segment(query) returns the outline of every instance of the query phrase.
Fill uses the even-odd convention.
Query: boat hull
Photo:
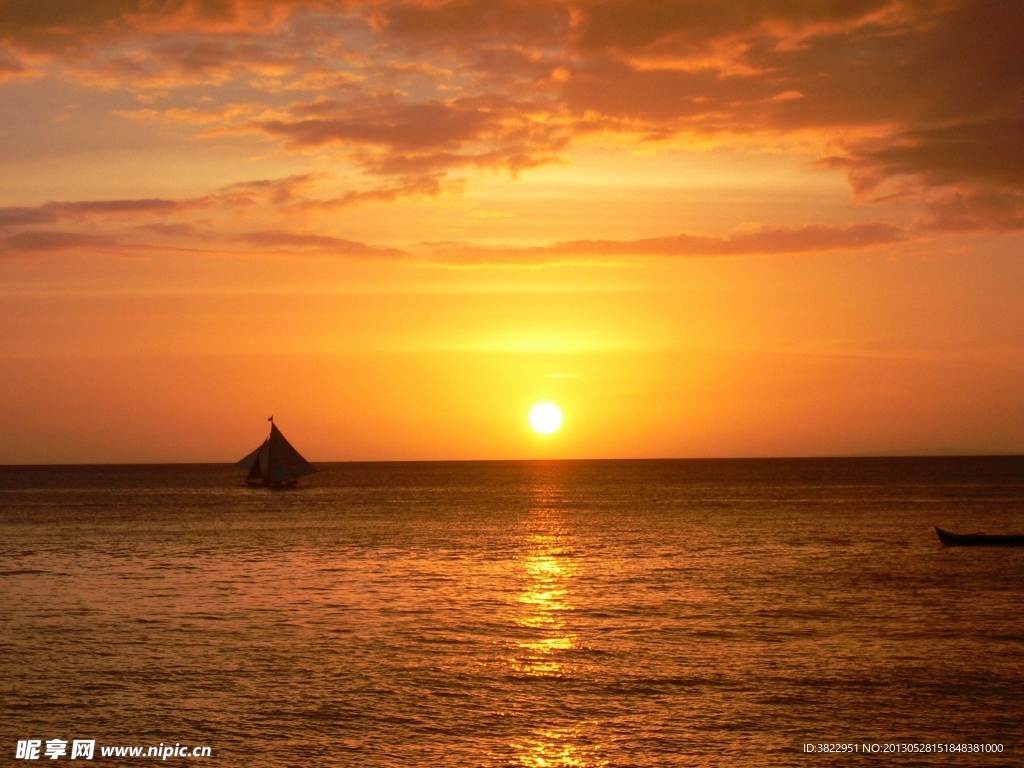
[[[250,487],[261,487],[276,490],[288,489],[296,487],[298,483],[298,479],[293,479],[276,482],[267,481],[262,479],[258,480],[251,480],[247,479],[246,482]]]
[[[936,532],[942,544],[946,546],[1000,547],[1024,547],[1024,535],[1015,535],[957,534],[935,527]]]

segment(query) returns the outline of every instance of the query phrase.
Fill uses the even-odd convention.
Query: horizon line
[[[778,461],[827,461],[877,459],[947,459],[1024,458],[1024,453],[902,453],[871,453],[838,455],[734,456],[682,457],[561,458],[464,459],[444,459],[310,460],[313,465],[360,464],[474,464],[497,463],[575,463],[598,462],[716,462],[739,461],[765,462]],[[236,465],[237,461],[220,462],[216,461],[198,462],[92,462],[0,464],[0,469],[82,467],[221,466],[228,467]]]

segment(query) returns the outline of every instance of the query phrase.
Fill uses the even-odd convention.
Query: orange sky
[[[295,3],[275,0],[57,0],[0,5],[0,463],[235,461],[263,439],[268,414],[311,460],[748,456],[1024,452],[1024,6],[1017,2],[853,0],[845,3],[622,0],[583,2],[400,0]],[[551,437],[532,434],[525,416],[540,399],[560,404],[565,426]]]

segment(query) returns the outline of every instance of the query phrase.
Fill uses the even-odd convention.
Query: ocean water
[[[0,764],[15,764],[19,740],[96,740],[95,762],[131,764],[147,759],[101,758],[101,745],[204,745],[209,758],[169,757],[166,763],[235,766],[684,766],[1024,765],[1024,549],[944,549],[931,525],[962,532],[1024,532],[1024,458],[330,464],[292,492],[249,489],[236,468],[219,466],[0,467]],[[932,752],[863,753],[869,746],[932,745]],[[854,753],[805,752],[805,744],[852,745]],[[948,744],[978,745],[999,751],[933,751]]]

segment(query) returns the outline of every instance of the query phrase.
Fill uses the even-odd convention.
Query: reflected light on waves
[[[523,524],[521,577],[524,586],[515,599],[512,618],[518,630],[509,663],[515,674],[538,678],[570,677],[580,671],[563,657],[578,648],[577,635],[569,628],[568,615],[574,610],[570,585],[578,570],[570,531],[558,507],[564,497],[562,488],[555,484],[541,484],[534,488],[535,503]],[[534,768],[550,766],[598,766],[607,764],[580,747],[581,728],[561,728],[536,729],[529,737],[511,744],[517,764]]]

